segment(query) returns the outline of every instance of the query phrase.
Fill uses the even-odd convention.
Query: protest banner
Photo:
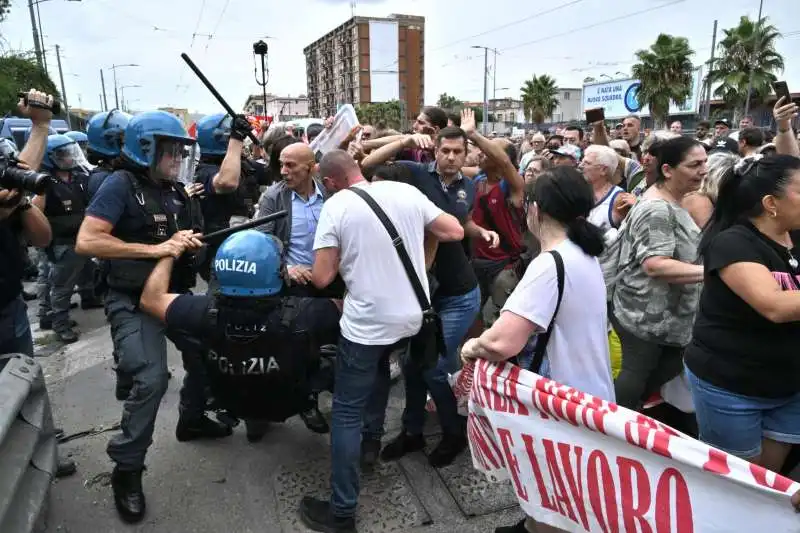
[[[800,520],[789,500],[800,484],[693,439],[650,418],[524,370],[515,365],[476,360],[469,402],[468,433],[474,466],[496,481],[510,479],[522,509],[538,522],[567,531],[646,533],[800,532]]]

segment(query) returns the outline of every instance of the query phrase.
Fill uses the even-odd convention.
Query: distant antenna
[[[356,5],[357,4],[356,0],[351,0],[350,4],[351,10],[351,16],[355,17]]]

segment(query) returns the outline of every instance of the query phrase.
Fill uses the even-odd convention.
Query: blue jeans
[[[457,410],[457,403],[448,380],[448,374],[454,373],[460,366],[458,349],[480,310],[480,289],[476,286],[473,290],[463,295],[438,298],[432,304],[441,318],[446,352],[440,355],[437,366],[424,372],[413,362],[411,357],[407,358],[404,365],[404,372],[406,396],[406,405],[402,416],[404,430],[410,435],[418,435],[422,433],[425,419],[425,408],[428,390],[436,405],[437,413],[444,433],[450,435],[459,435],[463,432],[464,422]]]
[[[34,350],[33,341],[27,314],[27,306],[21,295],[0,310],[0,355],[11,354],[23,354],[32,357],[34,356]]]
[[[371,346],[354,343],[340,336],[335,369],[335,380],[331,424],[331,446],[332,464],[331,485],[332,493],[330,501],[333,512],[338,517],[349,517],[355,514],[360,486],[359,482],[361,445],[362,439],[381,440],[390,387],[389,366],[389,356],[398,344]]]
[[[742,458],[749,459],[761,455],[762,439],[766,437],[777,442],[793,444],[800,444],[800,393],[784,398],[762,398],[743,395],[728,391],[702,380],[685,367],[695,406],[700,441]]]

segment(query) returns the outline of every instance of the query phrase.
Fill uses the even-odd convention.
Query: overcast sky
[[[269,92],[282,95],[306,93],[304,47],[348,19],[352,11],[349,0],[45,0],[40,7],[51,75],[57,82],[54,45],[60,44],[69,104],[97,110],[101,91],[99,70],[115,64],[137,63],[139,67],[117,69],[119,85],[142,85],[125,91],[132,108],[142,110],[170,105],[208,114],[222,110],[180,59],[180,52],[187,52],[237,110],[250,93],[261,93],[254,80],[252,42],[269,35]],[[470,49],[471,44],[498,48],[496,83],[497,95],[519,97],[519,86],[533,74],[551,74],[561,87],[579,87],[584,77],[628,73],[636,50],[650,46],[660,32],[687,37],[696,53],[695,64],[708,60],[714,18],[718,19],[720,29],[734,26],[742,14],[757,18],[759,0],[644,0],[624,2],[605,0],[558,0],[551,2],[531,2],[520,0],[360,0],[355,13],[365,16],[385,16],[394,12],[426,17],[425,102],[432,105],[443,91],[464,100],[482,100],[483,51]],[[764,13],[786,37],[777,44],[788,66],[783,76],[792,91],[800,93],[800,20],[797,0],[764,0]],[[12,12],[0,29],[4,47],[19,50],[33,49],[27,0],[13,0]],[[109,105],[113,106],[113,83],[110,69],[105,76]]]

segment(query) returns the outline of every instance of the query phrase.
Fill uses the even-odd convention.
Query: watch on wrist
[[[786,133],[792,131],[791,125],[790,127],[783,129],[779,127],[777,128],[778,133]]]

